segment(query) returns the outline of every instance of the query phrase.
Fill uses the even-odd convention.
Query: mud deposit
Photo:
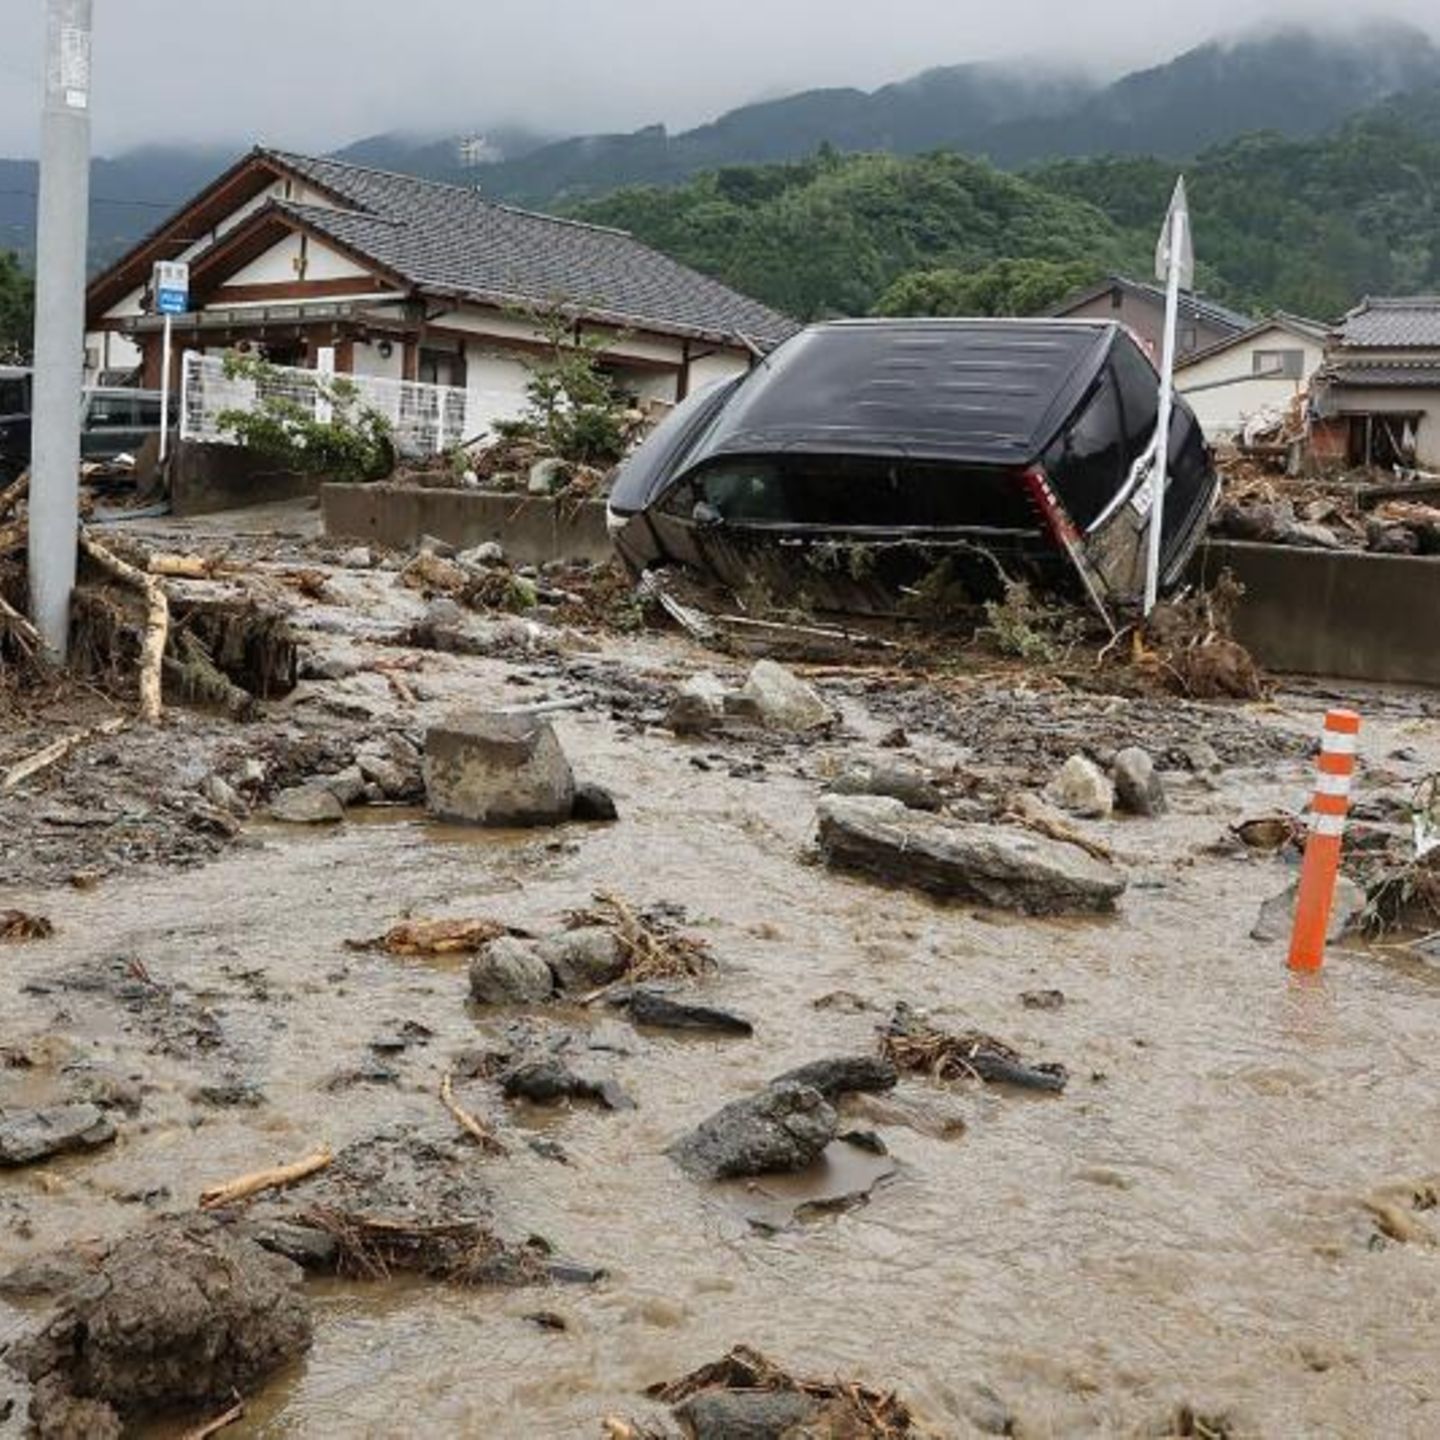
[[[1259,906],[1293,879],[1293,861],[1226,841],[1236,821],[1306,805],[1311,749],[1329,693],[1288,691],[1266,706],[1212,708],[1018,689],[1013,672],[934,690],[851,674],[818,682],[842,720],[817,738],[737,731],[682,741],[659,724],[673,684],[703,667],[736,681],[743,667],[662,635],[608,639],[547,625],[471,656],[397,644],[426,604],[383,569],[347,571],[302,534],[299,555],[327,572],[326,599],[291,598],[309,658],[347,661],[245,726],[181,715],[152,736],[126,730],[37,778],[1,809],[7,871],[0,907],[48,917],[53,935],[1,943],[0,1112],[95,1104],[115,1125],[114,1142],[0,1173],[0,1274],[62,1250],[95,1251],[163,1215],[193,1213],[202,1190],[319,1149],[359,1158],[236,1215],[287,1226],[373,1190],[391,1218],[474,1222],[527,1264],[493,1284],[459,1272],[307,1265],[312,1345],[244,1398],[246,1413],[227,1437],[602,1437],[605,1416],[674,1430],[670,1409],[646,1393],[746,1344],[800,1376],[844,1376],[899,1397],[938,1436],[1426,1436],[1440,1434],[1440,1251],[1421,1180],[1440,1169],[1440,970],[1375,948],[1338,948],[1313,984],[1288,978],[1281,947],[1249,939]],[[894,759],[897,723],[911,734],[904,755],[962,807],[987,786],[1041,785],[1073,749],[1147,744],[1166,775],[1168,814],[1071,823],[1112,853],[1130,883],[1113,917],[1037,920],[938,902],[821,867],[813,851],[821,787],[850,762]],[[415,810],[374,804],[329,827],[280,826],[264,818],[265,794],[396,733],[414,735],[452,706],[579,700],[553,719],[577,773],[615,793],[621,821],[511,834],[436,827]],[[753,1021],[753,1034],[663,1029],[573,996],[512,1011],[475,1007],[464,954],[398,955],[350,946],[409,919],[488,918],[539,937],[599,893],[618,895],[707,943],[717,965],[673,993]],[[696,1181],[666,1152],[709,1116],[797,1067],[830,1057],[874,1055],[899,1001],[948,1033],[980,1032],[1067,1073],[1063,1094],[905,1072],[892,1090],[834,1096],[838,1137],[806,1175]],[[1357,800],[1399,796],[1440,761],[1434,702],[1408,694],[1344,694],[1366,717]],[[509,1099],[475,1054],[511,1049],[518,1035],[617,1087],[635,1106]],[[267,769],[230,827],[189,831],[210,773],[235,778],[252,757]],[[0,1346],[13,1347],[49,1314],[49,1300],[7,1288],[0,1299]],[[228,1408],[222,1394],[126,1433],[177,1437]],[[0,1361],[0,1436],[22,1435],[30,1392]],[[465,1135],[438,1095],[447,1074],[457,1102],[505,1145],[491,1155]],[[440,1181],[388,1172],[385,1147],[444,1163]],[[35,742],[54,714],[5,732],[0,766]],[[368,663],[410,657],[406,698]],[[294,564],[254,541],[256,566]]]

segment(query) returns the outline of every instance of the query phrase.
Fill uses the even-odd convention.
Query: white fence
[[[268,367],[261,380],[228,376],[224,358],[187,350],[182,363],[180,434],[183,440],[234,445],[236,437],[220,425],[219,418],[225,411],[254,411],[262,398],[284,398],[323,421],[330,417],[336,384],[352,387],[358,404],[378,411],[390,423],[392,440],[399,454],[410,456],[435,454],[485,434],[494,420],[515,415],[518,398],[511,392],[476,390],[361,375],[331,376],[315,370],[287,367]]]

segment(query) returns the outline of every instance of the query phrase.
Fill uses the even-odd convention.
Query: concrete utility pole
[[[54,659],[65,660],[71,597],[75,580],[78,527],[78,487],[88,225],[92,0],[46,0],[46,65],[38,210],[34,384],[28,555],[32,618]]]

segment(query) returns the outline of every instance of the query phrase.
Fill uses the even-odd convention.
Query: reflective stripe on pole
[[[1327,713],[1299,889],[1288,964],[1295,971],[1313,971],[1321,969],[1335,886],[1340,866],[1342,839],[1357,748],[1361,717],[1353,711],[1338,708]]]

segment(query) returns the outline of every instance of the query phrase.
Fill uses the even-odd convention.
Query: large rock
[[[791,1435],[808,1435],[813,1432],[803,1428],[819,1411],[820,1403],[802,1391],[784,1391],[709,1389],[693,1395],[675,1407],[675,1412],[696,1440],[782,1440]]]
[[[311,782],[282,791],[271,801],[270,814],[275,821],[293,824],[325,824],[338,823],[344,819],[344,807],[330,788],[323,782]]]
[[[713,1180],[803,1169],[816,1160],[838,1132],[838,1115],[816,1088],[787,1082],[778,1082],[751,1096],[725,1106],[671,1146],[668,1152],[686,1172],[698,1178]]]
[[[1045,789],[1045,799],[1077,816],[1089,818],[1106,818],[1113,812],[1115,796],[1110,782],[1094,763],[1084,756],[1076,754],[1070,757]]]
[[[808,1063],[779,1076],[772,1084],[789,1083],[805,1085],[817,1090],[829,1101],[850,1093],[877,1093],[894,1088],[898,1081],[898,1070],[892,1062],[880,1056],[859,1055],[830,1058]]]
[[[542,941],[538,948],[538,955],[548,965],[561,989],[576,991],[592,990],[610,984],[626,970],[627,959],[619,940],[613,931],[600,925],[561,932]]]
[[[1253,939],[1266,943],[1289,938],[1293,930],[1299,884],[1298,878],[1287,889],[1264,903],[1251,933]],[[1342,938],[1359,920],[1367,904],[1366,892],[1360,885],[1342,874],[1337,879],[1327,933],[1327,941],[1333,943]]]
[[[795,732],[805,732],[830,724],[835,718],[834,713],[814,688],[777,662],[767,659],[756,662],[739,696],[742,706],[767,728]]]
[[[424,763],[427,807],[432,814],[447,821],[485,826],[508,827],[558,824],[570,819],[576,794],[572,769],[548,720],[532,713],[471,711],[458,714],[428,730]]]
[[[489,942],[472,960],[469,971],[470,992],[473,999],[485,1005],[522,1005],[542,1002],[550,999],[554,989],[555,979],[550,967],[539,954],[534,943],[506,936],[502,936]]]
[[[677,688],[668,709],[665,724],[677,735],[702,735],[720,728],[724,721],[727,690],[723,682],[712,672],[704,671],[691,676]]]
[[[1126,880],[1115,868],[1096,859],[1077,846],[1039,836],[1023,829],[959,821],[909,810],[898,800],[881,797],[824,797],[819,805],[819,844],[831,867],[858,871],[945,897],[1038,914],[1109,911],[1126,888]]]
[[[923,771],[913,766],[898,764],[875,764],[866,762],[852,766],[843,771],[826,787],[827,793],[839,795],[860,795],[883,796],[899,800],[909,808],[934,812],[943,808],[944,797]]]
[[[122,1418],[128,1428],[151,1412],[227,1405],[234,1391],[249,1394],[274,1370],[300,1356],[310,1344],[312,1328],[298,1267],[207,1218],[193,1216],[140,1230],[112,1244],[90,1277],[65,1295],[55,1315],[36,1333],[15,1347],[10,1363],[32,1383],[31,1419],[38,1435],[119,1435]]]
[[[116,1138],[115,1126],[97,1105],[89,1103],[74,1103],[43,1108],[5,1112],[0,1117],[0,1166],[21,1166],[67,1152],[94,1148],[112,1141]]]
[[[1149,817],[1165,813],[1168,809],[1168,801],[1164,787],[1153,760],[1147,751],[1139,747],[1126,747],[1115,756],[1113,775],[1116,801],[1119,809],[1134,814]]]

